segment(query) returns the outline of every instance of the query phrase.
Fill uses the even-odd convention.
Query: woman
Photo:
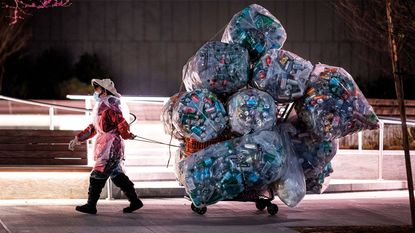
[[[120,188],[125,194],[131,205],[123,209],[123,213],[130,213],[143,207],[143,204],[135,192],[134,185],[126,175],[123,170],[124,150],[124,144],[123,139],[132,139],[136,136],[129,131],[129,125],[124,118],[122,114],[120,99],[121,95],[117,93],[113,82],[109,79],[92,79],[91,83],[95,89],[94,96],[96,103],[92,112],[93,122],[84,130],[77,135],[69,144],[68,148],[73,151],[75,146],[97,135],[96,141],[94,147],[94,156],[95,164],[91,173],[87,204],[81,206],[77,206],[76,210],[83,213],[96,214],[97,210],[96,205],[103,187],[104,187],[107,180],[110,177],[114,184]]]

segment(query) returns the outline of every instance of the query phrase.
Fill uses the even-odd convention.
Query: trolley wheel
[[[204,215],[207,211],[207,207],[197,208],[199,207],[196,207],[192,202],[191,207],[192,211],[193,211],[198,214],[200,215]]]
[[[269,214],[273,216],[273,215],[277,214],[278,210],[278,206],[275,204],[271,204],[267,206],[267,210]]]
[[[269,204],[267,200],[262,199],[258,199],[260,200],[257,200],[255,204],[256,204],[256,208],[259,210],[264,210],[268,205]]]

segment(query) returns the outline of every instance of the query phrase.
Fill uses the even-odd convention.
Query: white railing
[[[396,119],[385,117],[380,117],[379,120],[379,146],[377,154],[378,154],[378,180],[383,180],[383,176],[384,144],[384,130],[385,124],[391,124],[400,125],[401,121]],[[376,149],[375,151],[371,150],[364,150],[363,147],[364,142],[363,141],[363,132],[361,131],[362,132],[358,132],[358,149],[353,151],[357,151],[359,153],[364,154],[372,151],[376,153]],[[410,126],[415,126],[415,121],[413,120],[407,120],[407,125]],[[352,151],[350,150],[343,150],[339,148],[338,147],[338,152],[347,151]]]
[[[0,99],[32,105],[40,106],[49,108],[49,129],[54,130],[55,123],[54,118],[55,118],[54,109],[60,109],[78,112],[85,112],[86,115],[89,115],[91,111],[93,100],[93,96],[83,95],[67,95],[67,99],[78,100],[85,100],[85,108],[72,107],[55,104],[44,103],[36,101],[30,100],[24,100],[0,95]],[[379,146],[377,154],[378,154],[378,179],[381,180],[383,179],[383,168],[384,146],[384,128],[385,124],[393,124],[400,125],[401,121],[396,119],[384,117],[379,119],[380,128],[379,129]],[[170,98],[166,97],[122,97],[122,100],[126,102],[141,102],[162,105]],[[360,153],[369,153],[369,150],[365,150],[363,147],[364,141],[363,132],[358,132],[358,149],[353,151]],[[415,120],[408,120],[407,123],[408,126],[415,126]],[[338,148],[340,153],[345,150]],[[375,152],[377,151],[370,150],[370,152]]]
[[[54,130],[54,109],[59,109],[72,111],[79,112],[84,112],[87,114],[92,111],[90,108],[82,108],[66,106],[62,105],[45,103],[37,101],[31,100],[24,100],[16,98],[0,95],[0,99],[16,102],[31,105],[39,106],[49,108],[49,128],[50,130]]]
[[[55,117],[54,110],[59,109],[72,111],[79,112],[85,112],[86,116],[88,116],[92,110],[92,103],[93,97],[84,95],[68,95],[67,98],[74,100],[85,100],[85,108],[73,107],[55,104],[51,104],[32,100],[24,100],[16,98],[0,95],[0,99],[31,105],[39,106],[49,108],[49,129],[54,131],[55,127]],[[141,102],[155,104],[163,104],[170,98],[164,97],[121,97],[121,100],[125,102]],[[108,179],[107,186],[107,192],[108,196],[107,199],[112,201],[112,184],[111,179]],[[88,156],[88,166],[92,166],[93,161],[91,148],[88,146],[87,154]]]

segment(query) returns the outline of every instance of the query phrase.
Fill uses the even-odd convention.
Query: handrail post
[[[380,121],[379,136],[379,146],[378,163],[378,180],[383,180],[383,158],[384,140],[384,123],[381,119]]]
[[[91,100],[89,98],[85,98],[85,108],[87,109],[91,109]],[[90,112],[85,112],[85,116],[88,117],[90,116]]]
[[[93,153],[93,148],[91,147],[91,143],[93,146],[94,142],[93,139],[89,139],[87,142],[87,162],[88,166],[93,166],[94,162]],[[89,98],[85,98],[85,109],[91,109],[91,101]],[[90,112],[85,112],[85,117],[87,120],[88,122],[90,119]],[[109,183],[108,184],[109,186]]]
[[[106,200],[114,200],[112,193],[112,184],[111,179],[108,179],[107,182],[107,194],[108,192]]]
[[[361,131],[359,132],[358,133],[358,149],[359,153],[361,153],[363,149],[363,132]]]
[[[50,130],[54,130],[54,109],[53,107],[49,107],[49,118],[50,116],[49,128]]]

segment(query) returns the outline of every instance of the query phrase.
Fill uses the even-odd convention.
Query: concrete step
[[[125,156],[125,164],[128,168],[128,166],[157,166],[164,167],[166,166],[170,156],[170,152],[164,148],[130,148],[126,147]],[[171,150],[170,166],[172,166],[174,162],[175,154],[176,154],[175,150]]]
[[[394,190],[398,190],[407,189],[407,182],[403,180],[370,180],[348,179],[331,179],[330,184],[324,193],[343,192],[368,191],[373,191]]]
[[[126,155],[139,156],[137,155],[144,156],[169,156],[169,151],[168,147],[147,147],[143,148],[138,146],[131,146],[125,145],[125,153]],[[173,155],[176,151],[176,149],[175,148],[171,148],[171,154]]]
[[[134,182],[134,186],[139,197],[170,197],[168,198],[177,197],[183,197],[186,195],[185,188],[179,185],[178,181],[167,181],[147,182]],[[122,191],[116,186],[112,185],[112,197],[115,199],[125,199],[126,197]]]
[[[163,181],[159,182],[136,182],[134,183],[136,190],[140,197],[182,197],[186,195],[186,193],[184,187],[179,185],[180,184],[176,181]]]
[[[139,166],[141,167],[126,167],[126,173],[133,182],[140,181],[145,181],[149,182],[151,181],[155,182],[156,181],[175,181],[176,179],[175,173],[173,168],[171,167],[168,168],[159,166],[149,167],[143,167]]]
[[[167,166],[168,161],[168,157],[157,157],[151,158],[140,156],[139,156],[131,158],[131,157],[126,158],[125,162],[125,166],[128,167],[147,166],[153,167],[154,166],[164,167]],[[172,167],[174,162],[174,159],[172,158],[169,163],[169,167]]]
[[[165,167],[167,164],[169,160],[169,156],[168,155],[158,154],[147,155],[143,154],[135,155],[130,154],[126,154],[125,159],[125,166],[129,167],[140,166],[156,166]],[[170,159],[170,161],[169,165],[171,166],[174,162],[174,155],[172,155]]]
[[[346,180],[332,179],[328,187],[324,193],[348,192],[371,191],[383,191],[400,190],[407,189],[407,185],[406,181],[392,180]],[[137,193],[142,197],[182,197],[186,194],[184,187],[179,185],[178,181],[161,181],[159,182],[134,182]],[[126,198],[115,186],[113,193],[113,198]],[[315,195],[313,194],[306,194],[309,195]]]

